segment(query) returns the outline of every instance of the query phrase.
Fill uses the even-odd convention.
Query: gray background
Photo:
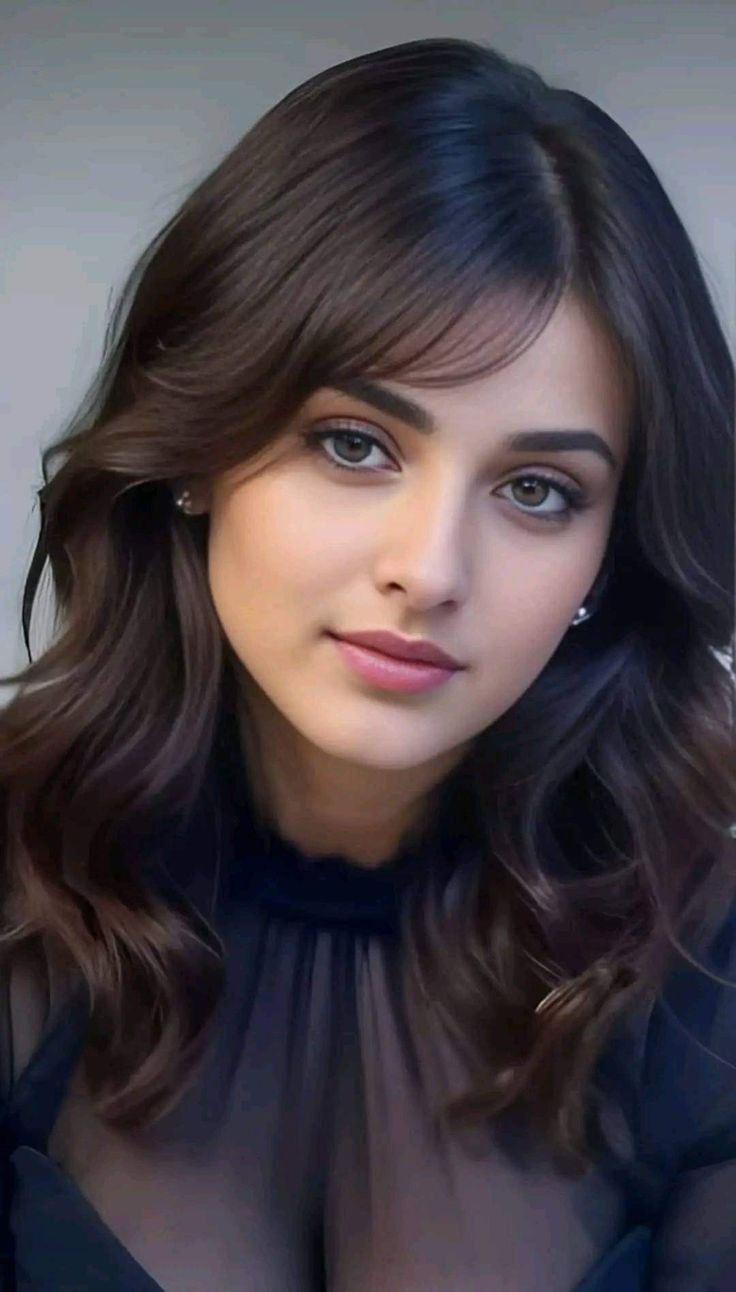
[[[545,77],[594,99],[627,129],[658,172],[696,244],[724,326],[733,342],[736,305],[736,183],[733,145],[736,121],[736,0],[479,0],[451,5],[420,0],[264,4],[258,0],[95,0],[46,3],[4,0],[0,12],[1,88],[0,184],[8,199],[3,220],[3,265],[0,433],[0,674],[15,671],[25,663],[20,626],[20,594],[38,525],[34,490],[42,483],[39,454],[71,412],[99,361],[110,299],[136,255],[178,205],[185,193],[273,103],[306,78],[345,58],[406,40],[447,35],[481,40],[536,67]],[[34,617],[33,651],[39,654],[51,623],[47,594]]]

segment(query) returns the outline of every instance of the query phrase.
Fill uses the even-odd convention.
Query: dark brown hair
[[[450,782],[473,850],[459,900],[450,908],[429,890],[411,917],[410,981],[478,1060],[478,1088],[454,1112],[476,1116],[524,1106],[566,1161],[584,1163],[588,1149],[585,1094],[603,1038],[638,992],[655,990],[688,918],[731,866],[736,779],[732,757],[733,679],[724,662],[734,637],[732,362],[690,240],[651,167],[625,132],[592,102],[471,41],[431,38],[373,52],[329,69],[297,88],[263,117],[185,200],[132,269],[109,323],[101,368],[74,418],[44,454],[40,535],[24,591],[23,626],[30,661],[0,719],[4,949],[32,942],[79,973],[91,992],[86,1071],[100,1114],[119,1126],[145,1125],[169,1109],[197,1068],[224,979],[218,935],[147,889],[131,841],[164,820],[186,819],[201,790],[233,664],[213,607],[206,575],[207,518],[185,518],[171,503],[177,481],[205,479],[244,462],[273,441],[312,391],[351,375],[397,376],[431,387],[471,380],[510,361],[541,332],[565,291],[593,307],[619,347],[634,388],[629,454],[591,619],[570,631],[526,694],[481,736]],[[37,661],[30,654],[30,615],[47,560],[57,607],[54,638]]]

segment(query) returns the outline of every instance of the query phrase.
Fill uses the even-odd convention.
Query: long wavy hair
[[[477,42],[428,38],[354,57],[311,78],[266,113],[194,189],[136,262],[114,304],[99,370],[74,416],[43,454],[39,536],[24,589],[22,621],[29,665],[8,678],[18,689],[0,714],[0,775],[4,953],[32,943],[79,975],[91,998],[83,1062],[98,1114],[120,1128],[151,1124],[174,1104],[198,1068],[224,981],[223,948],[214,929],[148,888],[132,841],[164,821],[186,820],[200,794],[235,665],[214,610],[206,577],[207,517],[184,517],[172,503],[176,486],[242,465],[273,442],[313,389],[366,373],[439,387],[484,376],[509,362],[539,335],[565,292],[592,307],[614,337],[632,378],[631,445],[590,620],[571,630],[525,694],[480,736],[446,784],[471,846],[459,900],[449,904],[429,887],[409,914],[407,968],[417,1010],[429,1007],[475,1059],[476,1085],[449,1110],[460,1119],[524,1108],[561,1159],[577,1170],[591,1158],[588,1092],[605,1036],[639,993],[655,993],[691,918],[732,872],[736,777],[733,758],[734,524],[733,365],[692,244],[652,168],[621,127],[595,104]],[[45,562],[50,562],[56,610],[52,640],[35,662],[30,647],[31,616]]]

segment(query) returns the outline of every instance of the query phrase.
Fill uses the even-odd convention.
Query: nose
[[[420,611],[449,602],[462,602],[466,597],[471,572],[472,518],[466,497],[459,488],[446,485],[425,488],[411,501],[404,495],[386,522],[381,537],[376,573],[377,581],[381,587],[398,586],[402,588],[410,604]]]

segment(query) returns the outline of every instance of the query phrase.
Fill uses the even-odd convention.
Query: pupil
[[[516,484],[526,495],[525,502],[535,501],[535,499],[528,496],[538,490],[543,494],[547,486],[540,482],[536,483],[531,481],[517,481]],[[538,497],[536,501],[542,501]]]
[[[353,432],[346,431],[341,433],[341,437],[343,441],[347,441],[349,448],[356,450],[359,455],[361,451],[365,451],[366,446],[361,436]]]

